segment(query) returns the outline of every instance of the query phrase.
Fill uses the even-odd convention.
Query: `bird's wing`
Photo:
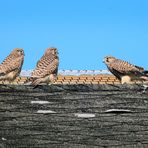
[[[57,59],[53,60],[47,67],[47,70],[46,68],[43,74],[44,75],[48,75],[54,73],[56,70],[57,72],[57,69],[59,64],[59,60]]]
[[[36,68],[32,73],[32,77],[43,77],[54,72],[57,68],[59,63],[59,60],[54,56],[56,55],[50,55],[48,56],[43,56],[37,63]]]
[[[144,71],[144,68],[139,66],[134,65],[136,66],[135,67],[141,71]]]
[[[0,75],[4,75],[12,71],[21,69],[23,62],[23,57],[15,58],[10,58],[10,57],[4,60],[4,61],[0,66]]]
[[[109,71],[114,75],[120,80],[121,80],[121,76],[124,75],[117,70],[111,67],[108,67]]]
[[[117,60],[112,63],[111,63],[109,67],[114,70],[115,70],[121,74],[125,74],[123,75],[128,74],[126,75],[133,74],[137,74],[137,75],[141,74],[141,70],[144,68],[137,66],[133,65],[125,61],[119,60],[117,58]]]
[[[11,54],[10,55],[6,57],[0,65],[0,69],[6,65],[9,65],[11,62],[15,57]]]

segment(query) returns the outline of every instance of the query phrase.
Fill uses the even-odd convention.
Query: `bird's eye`
[[[110,58],[107,58],[107,61],[110,62]]]

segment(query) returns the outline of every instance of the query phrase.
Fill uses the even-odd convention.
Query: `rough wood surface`
[[[0,85],[0,148],[73,148],[82,148],[119,147],[125,148],[127,147],[131,148],[136,147],[148,147],[148,89],[146,84],[144,85],[135,85],[60,85],[40,86],[34,90],[32,86],[16,85]]]

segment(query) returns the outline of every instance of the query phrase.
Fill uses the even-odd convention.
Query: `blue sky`
[[[59,69],[106,69],[106,67],[102,61],[103,57],[107,55],[111,55],[128,61],[137,65],[142,66],[146,69],[148,69],[147,59],[148,59],[148,0],[0,0],[0,62],[10,53],[13,48],[20,47],[25,50],[25,59],[23,69],[33,69],[37,62],[44,52],[46,48],[52,46],[57,47],[59,51],[60,63]]]

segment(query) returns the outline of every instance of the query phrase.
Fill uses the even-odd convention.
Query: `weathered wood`
[[[54,148],[76,148],[119,147],[130,147],[128,148],[137,147],[148,147],[148,90],[147,85],[138,84],[136,85],[60,85],[40,86],[34,90],[32,86],[18,85],[0,85],[0,148],[32,148],[36,147],[47,148],[53,147]]]

